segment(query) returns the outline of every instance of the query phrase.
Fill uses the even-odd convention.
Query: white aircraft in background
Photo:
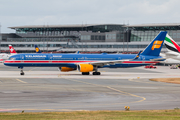
[[[15,50],[12,46],[13,45],[9,45],[10,54],[5,53],[1,53],[0,56],[0,62],[4,62],[2,61],[6,60],[11,56],[17,54]],[[41,53],[41,52],[37,45],[33,45],[35,46],[35,49],[36,53]]]
[[[1,53],[0,56],[0,62],[4,62],[2,61],[6,60],[11,56],[17,54],[15,50],[12,46],[13,45],[9,45],[10,54],[5,53]]]
[[[163,61],[160,63],[171,64],[180,64],[180,48],[178,44],[167,34],[165,38],[164,43],[168,51],[169,52],[164,53],[160,53],[160,57],[161,56],[165,58],[167,59]]]

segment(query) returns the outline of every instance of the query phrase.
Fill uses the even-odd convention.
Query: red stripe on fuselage
[[[23,60],[25,61],[6,61],[3,63],[77,63],[90,62],[99,62],[97,61],[52,61],[54,60],[50,61],[29,61]],[[160,62],[148,61],[123,61],[125,62],[121,62],[126,64],[131,63],[132,65],[132,63],[136,64],[147,63],[158,63]]]
[[[148,61],[125,61],[123,62],[121,63],[158,63],[160,62]]]

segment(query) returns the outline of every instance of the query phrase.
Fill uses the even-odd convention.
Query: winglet
[[[41,52],[37,45],[35,45],[36,54],[37,53],[41,53]]]
[[[138,59],[140,54],[141,54],[142,51],[139,51],[139,52],[133,60],[134,60]]]
[[[76,54],[79,54],[81,52],[77,51]]]
[[[157,56],[159,56],[160,53],[165,39],[167,32],[165,31],[161,31],[155,38],[146,48],[141,54],[142,55]]]

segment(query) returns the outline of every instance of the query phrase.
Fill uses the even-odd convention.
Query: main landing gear
[[[98,69],[97,66],[94,66],[95,73],[94,71],[93,74],[94,75],[100,75],[102,73],[98,72],[97,73]]]
[[[94,67],[95,72],[92,73],[94,75],[100,75],[102,73],[98,72],[97,71],[97,67]],[[82,72],[82,75],[89,75],[91,73],[88,72]]]
[[[20,75],[24,75],[23,68],[24,67],[18,67],[22,70],[20,70]]]
[[[91,73],[87,72],[82,72],[82,75],[89,75]],[[100,72],[94,72],[91,74],[96,75],[100,75]]]
[[[89,75],[89,72],[82,72],[82,75]]]
[[[100,72],[93,72],[93,75],[100,75]]]

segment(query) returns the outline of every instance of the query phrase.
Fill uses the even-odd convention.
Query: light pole
[[[0,25],[0,54],[1,52],[1,43],[2,39],[1,28],[1,22]]]
[[[129,40],[128,42],[129,38],[128,40],[129,36],[130,38],[129,33],[129,19],[128,21],[127,28],[126,32],[127,31],[127,53],[128,51],[128,44]]]

